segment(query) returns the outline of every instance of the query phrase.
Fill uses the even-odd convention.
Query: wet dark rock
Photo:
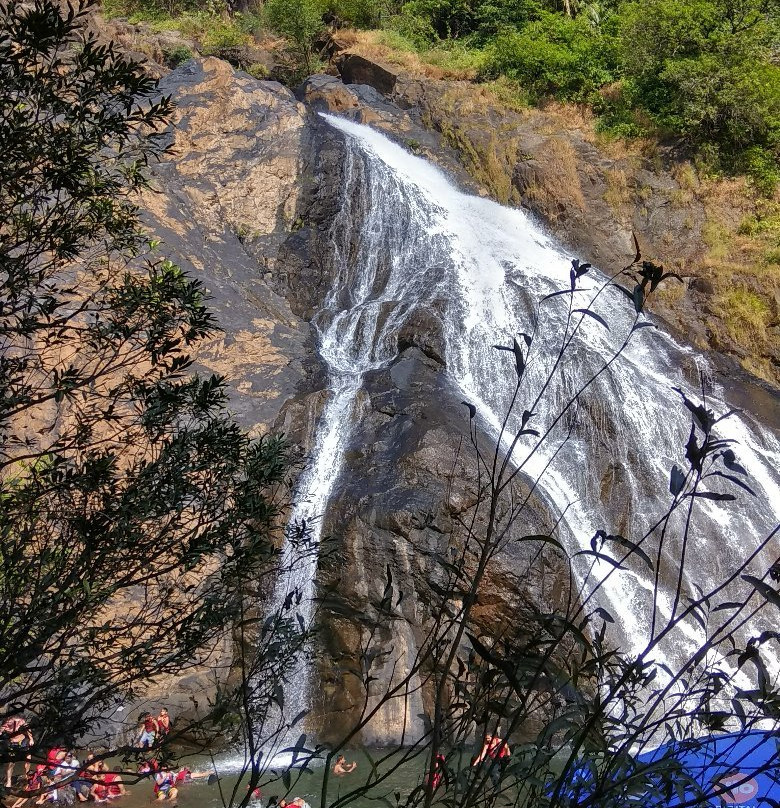
[[[722,386],[725,399],[730,405],[743,411],[748,418],[758,419],[763,427],[767,427],[780,437],[780,407],[778,407],[778,397],[780,393],[776,387],[747,373],[733,357],[711,352],[707,356],[716,370],[717,380]]]
[[[389,369],[368,375],[365,386],[369,404],[344,459],[345,465],[327,517],[326,532],[331,538],[332,556],[322,564],[320,590],[327,593],[328,608],[340,616],[323,626],[319,671],[323,686],[316,712],[322,717],[315,727],[320,740],[336,740],[356,718],[362,705],[362,691],[356,676],[360,644],[366,640],[366,617],[382,596],[389,568],[401,603],[399,619],[380,631],[381,641],[394,647],[393,659],[399,663],[394,677],[405,676],[442,601],[430,583],[443,580],[439,559],[458,549],[467,538],[461,519],[479,499],[468,449],[468,415],[452,388],[440,363],[410,346]],[[542,502],[535,502],[519,518],[484,581],[474,610],[473,629],[489,633],[520,628],[517,616],[527,603],[555,603],[568,592],[566,566],[556,554],[543,552],[537,566],[530,562],[539,545],[513,542],[521,535],[546,532],[553,522]],[[425,689],[404,705],[400,699],[382,709],[376,721],[360,735],[365,744],[397,739],[405,719],[408,742],[417,738],[423,727],[417,716],[429,706],[431,694]],[[392,660],[379,664],[376,673],[382,686],[391,681]]]
[[[346,54],[340,61],[338,65],[341,76],[345,84],[360,84],[369,85],[384,95],[393,94],[398,76],[397,72],[388,66],[367,59],[357,54]]]
[[[419,307],[406,318],[398,333],[398,347],[399,353],[403,353],[407,348],[414,347],[418,348],[421,352],[441,365],[445,365],[445,354],[443,328],[440,317],[431,305],[424,307]]]

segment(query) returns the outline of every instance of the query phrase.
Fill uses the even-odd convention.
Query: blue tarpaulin
[[[746,731],[737,733],[709,736],[667,744],[635,757],[618,758],[604,769],[594,761],[584,762],[574,768],[567,778],[568,783],[559,793],[560,804],[572,806],[635,806],[643,808],[668,808],[699,805],[722,808],[780,808],[780,735],[767,731]],[[555,793],[554,787],[547,795]]]
[[[717,735],[666,745],[638,756],[637,761],[648,764],[670,759],[680,764],[681,770],[697,784],[685,786],[684,791],[670,796],[666,805],[674,806],[700,795],[713,795],[701,803],[719,807],[735,805],[741,808],[765,808],[774,804],[775,808],[780,808],[780,764],[778,734],[766,731],[748,731],[739,733]]]

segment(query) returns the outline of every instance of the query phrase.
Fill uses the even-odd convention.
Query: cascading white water
[[[531,329],[537,300],[567,286],[571,259],[525,213],[458,192],[439,170],[367,127],[330,116],[324,117],[347,136],[341,209],[331,229],[333,287],[315,321],[332,393],[318,426],[313,457],[294,517],[311,519],[322,515],[339,473],[340,459],[350,440],[353,404],[365,373],[389,363],[396,355],[399,329],[414,310],[427,307],[442,322],[448,372],[454,387],[477,406],[484,425],[496,438],[517,380],[507,354],[491,348]],[[612,529],[598,495],[601,481],[593,475],[590,453],[608,438],[615,466],[631,468],[628,536],[641,529],[666,508],[669,473],[673,463],[680,463],[689,426],[671,388],[678,387],[695,400],[700,394],[687,377],[705,364],[692,351],[656,331],[635,335],[621,358],[594,382],[587,394],[589,409],[584,427],[556,454],[560,441],[551,440],[535,452],[530,442],[518,446],[512,459],[539,482],[540,491],[554,509],[564,514],[569,541],[588,549],[596,528]],[[685,573],[687,583],[707,587],[705,564],[718,566],[718,554],[726,547],[727,557],[742,557],[778,523],[780,502],[780,443],[746,416],[725,420],[719,434],[738,441],[737,454],[758,496],[722,507],[716,502],[703,502],[700,520],[703,542]],[[583,319],[572,357],[535,407],[535,427],[548,424],[581,381],[598,370],[631,328],[634,310],[620,293],[612,289],[598,298],[593,308],[610,322],[610,332],[594,320]],[[624,653],[639,653],[648,641],[648,598],[653,586],[638,570],[615,571],[610,567],[596,570],[604,580],[598,599],[618,620]],[[549,301],[526,373],[525,399],[519,409],[530,406],[546,376],[562,329],[565,301]],[[654,658],[672,665],[691,656],[704,639],[697,626],[686,623]],[[292,576],[280,581],[279,604],[291,586],[298,586],[310,602],[317,563],[294,565]],[[286,696],[302,709],[307,703],[308,677],[302,677],[296,692]],[[662,615],[671,613],[671,601],[662,598],[656,607]],[[721,414],[727,407],[715,397],[707,405]],[[310,620],[310,607],[304,604],[303,619]],[[595,276],[585,287],[598,288]],[[587,305],[588,294],[577,305]]]
[[[302,596],[297,612],[306,627],[312,620],[314,587],[317,563],[311,549],[319,543],[324,511],[341,469],[341,456],[349,440],[353,419],[353,406],[365,372],[386,365],[395,355],[397,347],[396,333],[410,309],[410,303],[437,285],[427,281],[424,265],[410,271],[414,263],[414,243],[425,235],[424,197],[418,197],[419,208],[409,207],[405,225],[411,236],[407,250],[393,242],[393,235],[384,226],[384,212],[375,206],[359,210],[352,207],[364,197],[352,194],[356,187],[367,181],[366,199],[390,193],[386,201],[396,208],[407,208],[411,204],[404,188],[382,188],[383,175],[365,171],[359,150],[350,149],[345,163],[343,203],[331,231],[333,285],[314,321],[318,334],[318,350],[328,369],[329,399],[322,413],[315,432],[312,461],[301,479],[290,522],[306,521],[310,532],[306,547],[298,548],[286,541],[280,564],[282,571],[272,599],[271,612],[279,612],[292,591]],[[288,714],[295,715],[310,707],[309,686],[311,672],[303,665],[298,676],[285,685],[285,703]],[[362,235],[356,249],[350,246],[355,220],[361,221]]]

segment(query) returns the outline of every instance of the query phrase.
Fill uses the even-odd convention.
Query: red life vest
[[[47,763],[49,767],[56,767],[64,757],[65,748],[61,747],[55,747],[50,749],[47,755]]]
[[[119,795],[121,792],[120,784],[116,781],[119,781],[119,775],[115,773],[108,773],[103,776],[103,781],[107,789],[108,795]]]
[[[501,739],[494,738],[487,752],[488,756],[493,759],[501,759],[509,756],[510,754],[507,742]]]

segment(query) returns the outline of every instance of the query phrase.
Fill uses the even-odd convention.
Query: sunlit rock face
[[[197,359],[204,368],[228,376],[235,393],[232,407],[247,427],[267,427],[306,375],[303,362],[314,354],[308,326],[269,285],[278,251],[295,222],[307,144],[306,111],[286,88],[271,82],[259,82],[216,59],[191,61],[161,82],[161,92],[172,95],[177,107],[169,136],[171,152],[161,163],[152,166],[152,188],[143,198],[144,218],[150,232],[163,241],[159,249],[204,283],[222,331],[201,350]]]

